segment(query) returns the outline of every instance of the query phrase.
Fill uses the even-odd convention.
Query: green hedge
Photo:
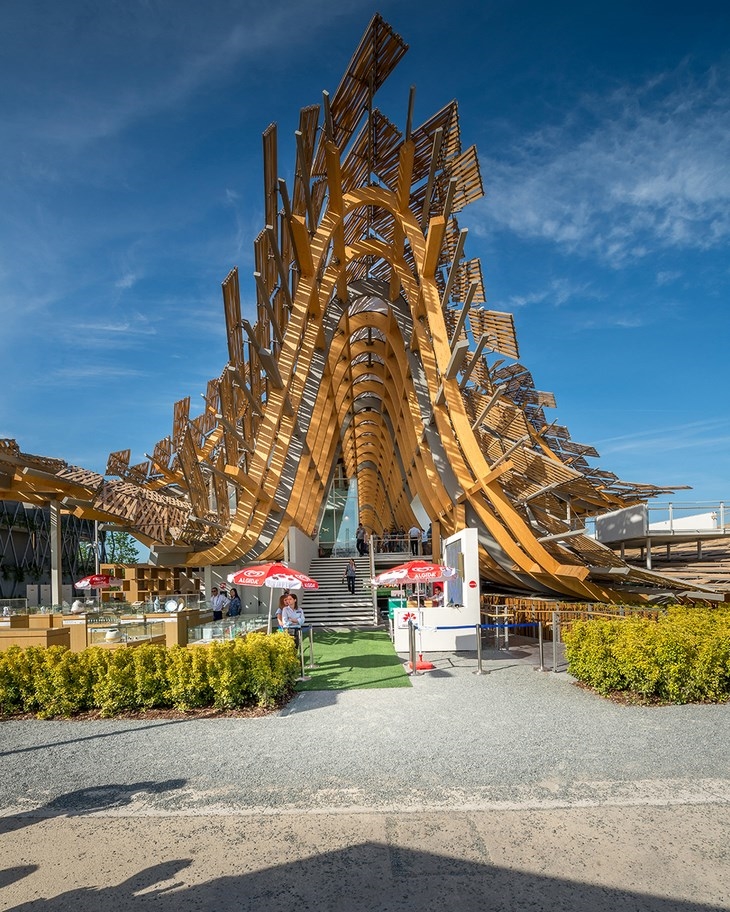
[[[78,654],[63,647],[12,647],[0,655],[0,716],[33,713],[40,718],[66,717],[90,710],[99,710],[104,717],[124,712],[161,708],[184,710],[199,708],[236,709],[254,706],[272,707],[291,689],[300,670],[292,636],[282,633],[271,634],[253,633],[230,641],[202,646],[168,648],[150,644],[128,649],[109,650],[94,646]]]
[[[716,608],[688,608],[674,605],[656,620],[629,617],[615,620],[593,619],[574,623],[564,635],[570,674],[604,695],[619,691],[631,692],[646,700],[676,703],[705,702],[721,702],[730,699],[730,605]]]

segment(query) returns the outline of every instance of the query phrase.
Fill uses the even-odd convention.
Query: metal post
[[[725,506],[724,502],[720,502],[719,506],[720,512],[720,528],[724,533],[725,529]]]
[[[51,575],[51,601],[50,612],[55,607],[61,605],[63,600],[62,579],[62,535],[60,502],[53,500],[50,504],[50,525]]]
[[[482,654],[481,625],[477,623],[476,627],[477,649],[477,671],[473,673],[477,675],[488,674],[489,672],[483,672],[482,659]]]
[[[415,627],[411,619],[408,623],[409,627],[409,653],[411,672],[412,675],[417,675],[416,637],[415,632]]]
[[[309,630],[309,636],[310,658],[309,664],[307,666],[308,669],[313,669],[319,667],[315,662],[313,640],[313,628],[310,623]]]
[[[299,631],[299,646],[301,669],[301,676],[298,680],[305,681],[311,680],[311,677],[305,674],[304,653],[303,640],[302,629],[300,626]]]
[[[508,611],[508,607],[505,603],[503,615],[504,621],[504,647],[505,651],[509,651],[509,630]]]
[[[538,635],[539,657],[539,671],[545,671],[544,662],[544,649],[543,630],[542,621],[538,621]]]
[[[558,612],[554,611],[552,613],[552,649],[553,655],[552,670],[555,674],[557,671],[557,647],[558,625]]]

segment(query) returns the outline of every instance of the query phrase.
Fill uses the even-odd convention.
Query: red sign
[[[477,586],[477,582],[474,580],[470,580],[469,583],[470,588],[476,588]]]

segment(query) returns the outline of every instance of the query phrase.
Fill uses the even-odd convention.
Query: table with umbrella
[[[376,586],[401,586],[405,584],[416,585],[416,619],[419,629],[419,656],[416,666],[416,670],[429,670],[434,668],[433,664],[422,659],[422,634],[423,620],[421,600],[421,585],[452,579],[456,578],[456,570],[444,565],[432,563],[421,559],[406,562],[384,571],[373,578],[372,584]]]
[[[273,593],[274,589],[287,590],[297,590],[301,589],[306,591],[317,590],[319,586],[318,582],[305,574],[290,567],[285,562],[270,562],[261,564],[248,566],[228,575],[227,579],[232,585],[246,587],[266,587],[270,589],[267,625],[267,633],[271,633],[272,627],[272,613]],[[300,655],[302,663],[302,676],[304,679],[304,665],[303,652],[300,639]]]
[[[74,588],[78,590],[86,590],[93,589],[99,591],[99,607],[102,608],[100,590],[123,586],[123,580],[119,579],[107,574],[93,574],[84,577],[80,580],[74,583]]]

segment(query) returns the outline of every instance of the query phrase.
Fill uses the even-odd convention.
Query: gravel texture
[[[265,717],[188,720],[25,721],[0,724],[0,750],[4,773],[0,781],[0,813],[45,816],[92,813],[146,815],[287,813],[293,811],[346,812],[502,809],[730,803],[730,704],[651,707],[616,705],[577,686],[567,674],[541,673],[509,656],[484,663],[491,673],[477,676],[474,656],[431,655],[437,670],[414,677],[412,689],[299,693],[284,710]]]
[[[256,718],[64,722],[27,721],[0,723],[0,845],[0,908],[22,912],[129,912],[241,912],[419,912],[452,908],[464,912],[712,912],[730,908],[730,781],[727,749],[730,742],[730,705],[645,708],[612,704],[576,686],[567,675],[534,671],[534,650],[516,648],[508,654],[488,653],[484,675],[477,676],[475,656],[429,655],[437,670],[413,678],[412,689],[301,693],[281,712]]]

